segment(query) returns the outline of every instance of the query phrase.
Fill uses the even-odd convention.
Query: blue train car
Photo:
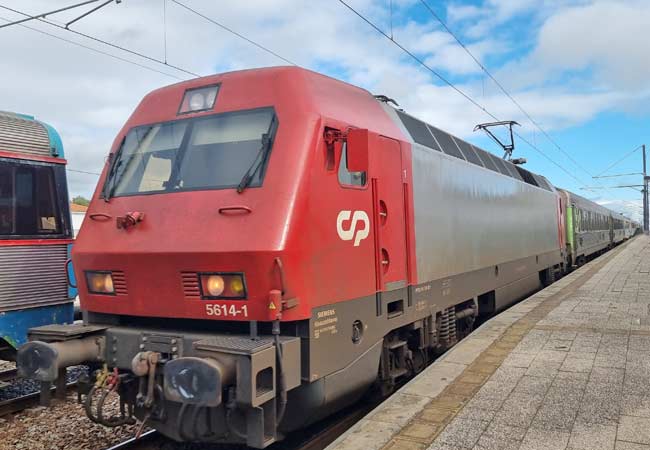
[[[72,230],[65,167],[64,151],[59,134],[50,126],[26,115],[0,111],[0,359],[14,359],[17,348],[27,340],[27,330],[36,326],[55,323],[71,323],[73,319],[73,300],[76,293],[68,286],[66,265],[72,242]]]

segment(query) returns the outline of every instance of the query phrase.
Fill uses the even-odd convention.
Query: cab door
[[[383,298],[378,301],[378,314],[388,313],[389,317],[401,315],[408,304],[408,277],[405,179],[402,151],[398,141],[374,134],[369,140],[370,175],[373,203],[373,223],[375,227],[375,250],[377,291],[382,293]]]

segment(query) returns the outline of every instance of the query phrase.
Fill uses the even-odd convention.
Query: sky
[[[498,120],[517,120],[514,157],[527,158],[526,169],[545,175],[555,184],[639,219],[642,194],[631,188],[602,189],[606,186],[640,184],[641,175],[596,179],[591,176],[641,172],[641,150],[632,151],[650,140],[650,39],[646,38],[650,21],[650,0],[345,0],[395,42],[391,42],[338,0],[260,0],[215,2],[194,0],[127,0],[109,5],[70,26],[71,31],[54,26],[68,22],[93,6],[87,6],[47,17],[54,25],[37,21],[0,29],[1,74],[0,109],[31,114],[55,127],[62,134],[69,170],[68,175],[70,195],[91,196],[113,139],[141,98],[153,89],[193,77],[234,70],[293,63],[394,98],[405,111],[501,156],[500,148],[474,128],[475,124]],[[78,0],[0,0],[0,23],[25,17],[5,7],[33,15],[73,4]],[[93,37],[147,56],[142,57],[102,43]],[[265,51],[240,36],[256,42],[276,54]],[[607,171],[609,166],[629,153],[628,157]],[[394,43],[409,51],[422,65]],[[182,6],[197,10],[204,18]],[[448,29],[463,43],[462,48]]]

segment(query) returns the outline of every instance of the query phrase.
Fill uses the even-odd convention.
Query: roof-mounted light
[[[214,106],[217,94],[219,89],[219,85],[213,85],[204,87],[190,89],[186,90],[179,108],[178,114],[183,114],[211,110]]]

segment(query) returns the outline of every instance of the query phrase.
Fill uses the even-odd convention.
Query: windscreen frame
[[[42,168],[49,169],[52,175],[54,208],[55,216],[58,222],[58,231],[53,233],[27,234],[0,234],[0,241],[39,240],[72,239],[72,232],[66,173],[66,169],[64,164],[46,162],[32,160],[0,157],[0,164],[14,165],[14,167],[35,168]],[[36,207],[35,204],[31,207]]]
[[[111,175],[121,156],[127,136],[133,131],[138,129],[160,125],[188,122],[187,128],[192,128],[197,123],[219,117],[226,117],[246,113],[253,113],[267,111],[272,113],[270,122],[271,128],[269,149],[266,152],[265,159],[262,165],[259,169],[258,181],[251,182],[247,187],[250,188],[258,188],[263,186],[264,181],[279,128],[280,123],[278,113],[274,106],[263,106],[247,109],[242,109],[202,115],[194,117],[179,117],[171,120],[146,124],[140,124],[132,127],[123,135],[119,147],[113,154],[109,168],[100,192],[100,198],[106,200],[107,184],[112,180]],[[231,185],[224,185],[205,187],[193,187],[169,190],[161,190],[125,193],[119,193],[115,192],[118,185],[116,183],[112,188],[112,193],[107,197],[112,198],[181,193],[186,192],[207,191],[233,189],[237,189],[237,184]],[[190,129],[190,135],[186,136],[183,140],[188,140],[192,138],[193,131]],[[180,145],[188,145],[185,142]]]

